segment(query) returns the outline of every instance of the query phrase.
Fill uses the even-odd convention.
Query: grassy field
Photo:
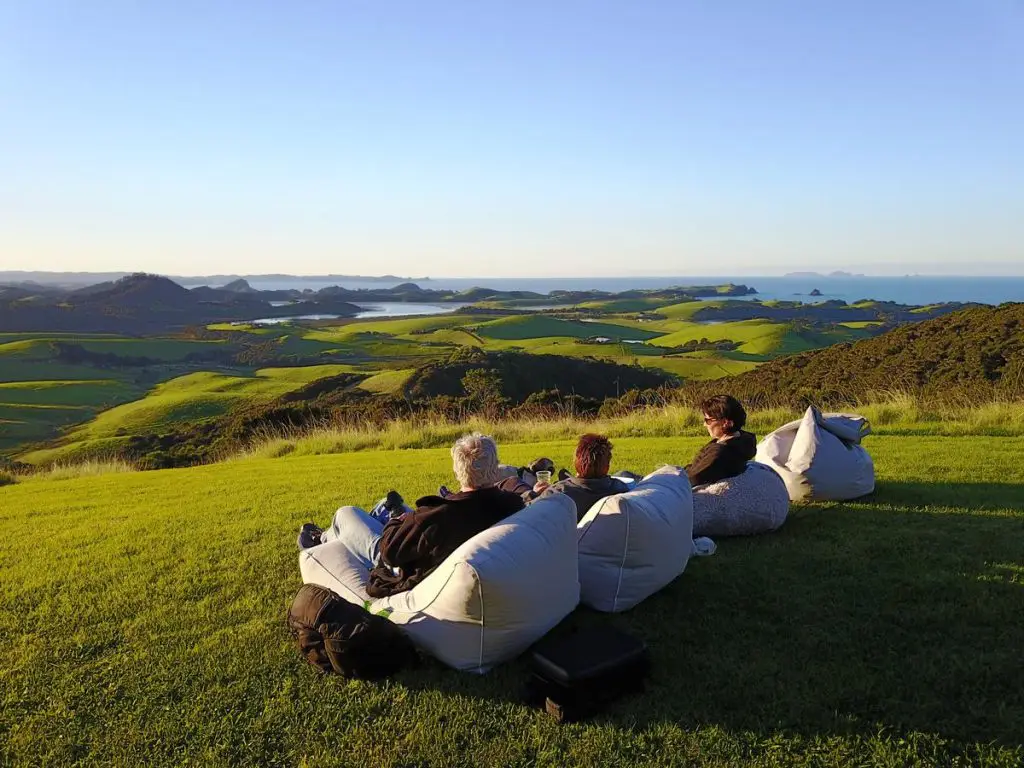
[[[279,396],[321,378],[361,370],[350,365],[335,364],[329,365],[261,369],[248,376],[202,372],[185,375],[160,384],[142,397],[102,412],[87,423],[70,431],[59,446],[36,449],[23,454],[22,459],[29,462],[47,462],[73,459],[91,444],[122,436],[161,431],[176,425],[199,421],[223,414],[230,408],[244,402],[262,402]],[[393,376],[377,383],[381,391],[395,380]]]
[[[678,439],[702,437],[706,434],[700,412],[677,403],[631,411],[623,416],[595,419],[566,415],[562,418],[491,420],[479,417],[457,422],[437,417],[392,421],[383,429],[375,425],[316,429],[262,439],[240,455],[244,457],[268,458],[286,456],[316,455],[372,450],[417,449],[448,445],[467,429],[492,434],[502,443],[533,443],[570,440],[585,432],[595,431],[613,438]],[[1024,436],[1024,402],[991,403],[985,406],[928,408],[905,396],[894,396],[887,400],[860,405],[854,410],[869,420],[875,434],[890,437],[983,437],[993,439]],[[749,412],[746,429],[762,436],[803,414],[790,409],[776,408]]]
[[[271,396],[287,391],[283,380],[268,381],[264,370],[254,376],[250,367],[188,360],[189,356],[217,351],[240,352],[240,337],[262,345],[256,359],[286,365],[307,364],[296,380],[308,383],[329,363],[383,372],[363,386],[378,394],[397,391],[415,366],[448,356],[461,347],[572,357],[588,357],[656,369],[686,380],[716,379],[747,371],[774,357],[860,337],[868,332],[858,327],[826,333],[794,330],[790,324],[758,320],[706,324],[689,319],[702,307],[721,305],[722,301],[694,301],[658,308],[643,299],[637,307],[610,303],[600,318],[569,319],[541,314],[502,316],[459,314],[346,322],[318,327],[291,325],[252,327],[217,324],[209,329],[224,332],[224,338],[209,340],[165,338],[142,339],[100,335],[0,334],[0,453],[13,455],[77,426],[68,447],[31,450],[28,461],[49,460],[76,454],[87,440],[115,440],[141,431],[219,415],[246,395]],[[150,365],[69,364],[57,357],[56,341],[77,345],[92,353],[156,361]],[[699,339],[738,341],[738,350],[672,353],[674,347]],[[627,313],[639,309],[658,311],[666,319],[644,322]],[[583,343],[583,339],[605,336],[611,343]]]
[[[187,355],[222,348],[225,342],[154,338],[140,339],[91,334],[0,334],[0,453],[25,444],[54,438],[61,429],[90,420],[99,412],[143,397],[150,388],[187,370],[190,366],[182,362]],[[76,344],[89,352],[129,357],[145,357],[159,362],[154,366],[99,367],[89,364],[71,364],[58,359],[53,342]]]
[[[561,727],[518,701],[526,667],[518,660],[479,678],[429,663],[380,685],[319,677],[293,650],[282,620],[299,580],[293,535],[307,518],[324,522],[341,502],[369,503],[393,486],[412,498],[450,480],[446,448],[245,461],[190,469],[65,479],[30,479],[0,489],[0,596],[0,765],[164,765],[445,766],[679,765],[722,766],[972,765],[1019,766],[1024,758],[1024,623],[1024,495],[1023,438],[869,437],[879,476],[878,492],[862,501],[797,507],[781,531],[765,537],[720,541],[718,555],[694,561],[674,584],[626,614],[611,617],[580,608],[554,632],[609,623],[641,636],[652,649],[653,670],[646,694],[623,700],[589,723]],[[644,470],[693,455],[700,438],[617,439],[615,465]],[[518,464],[543,454],[567,464],[572,442],[503,446],[503,459]]]
[[[507,317],[477,325],[474,329],[481,337],[505,340],[521,340],[551,337],[560,338],[583,338],[603,336],[614,339],[626,338],[644,340],[657,338],[660,334],[609,322],[586,322],[569,320],[541,315]]]

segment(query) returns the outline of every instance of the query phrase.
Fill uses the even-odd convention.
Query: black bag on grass
[[[415,649],[408,637],[384,616],[371,614],[362,607],[345,601],[330,590],[313,584],[304,584],[299,590],[288,613],[288,626],[303,658],[324,673],[336,673],[348,678],[373,680],[389,676],[417,660]]]
[[[529,659],[531,674],[527,684],[526,695],[529,703],[541,706],[559,722],[572,722],[588,718],[622,696],[643,690],[645,678],[649,670],[649,660],[645,643],[639,639],[609,627],[596,627],[557,637],[546,638],[535,645]]]

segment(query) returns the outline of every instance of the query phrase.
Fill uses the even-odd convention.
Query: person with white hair
[[[494,524],[523,508],[524,503],[520,495],[498,489],[495,485],[501,478],[496,442],[491,437],[476,433],[458,438],[451,450],[454,473],[460,490],[445,497],[432,495],[417,499],[416,509],[392,518],[384,525],[359,508],[348,506],[338,510],[329,529],[322,531],[308,522],[299,535],[299,546],[305,548],[338,539],[371,570],[366,592],[370,597],[383,597],[410,589],[421,581],[464,542]]]

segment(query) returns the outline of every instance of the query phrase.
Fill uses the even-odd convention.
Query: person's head
[[[609,471],[612,453],[612,444],[604,435],[592,434],[584,434],[579,439],[574,456],[574,465],[577,476],[581,478],[599,478],[607,476]]]
[[[741,403],[731,395],[717,395],[703,401],[700,406],[703,415],[705,426],[712,437],[718,439],[734,433],[742,429],[746,421],[746,413]]]
[[[454,444],[451,450],[454,474],[463,489],[471,490],[495,484],[501,479],[499,468],[497,446],[492,437],[476,433],[460,437]]]

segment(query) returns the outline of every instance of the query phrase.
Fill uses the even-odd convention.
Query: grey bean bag
[[[786,519],[790,501],[786,486],[777,473],[767,466],[752,461],[748,462],[746,470],[740,475],[717,482],[695,487],[693,491],[694,521],[693,536],[729,536],[758,534],[773,531],[780,527]]]
[[[578,544],[580,595],[581,602],[600,611],[617,612],[628,610],[667,585],[682,573],[694,552],[693,533],[693,509],[690,485],[685,471],[679,467],[665,466],[646,476],[629,492],[606,497],[595,503],[578,524]]]
[[[345,600],[366,607],[371,613],[386,612],[389,620],[403,628],[415,644],[453,668],[481,673],[523,652],[571,612],[579,602],[580,592],[575,504],[564,494],[539,500],[466,541],[412,590],[373,600],[364,591],[370,573],[339,539],[303,550],[299,556],[302,581],[329,588]]]
[[[791,500],[847,500],[863,496],[873,491],[875,483],[873,462],[861,443],[862,438],[870,433],[870,425],[864,417],[845,414],[823,414],[813,406],[808,408],[803,417],[780,428],[770,434],[759,443],[755,460],[775,470],[785,483]]]

